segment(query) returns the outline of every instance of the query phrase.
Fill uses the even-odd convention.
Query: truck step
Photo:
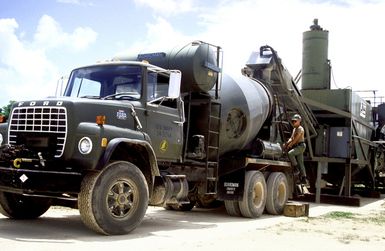
[[[186,175],[165,175],[165,176],[176,179],[182,179],[186,178]]]

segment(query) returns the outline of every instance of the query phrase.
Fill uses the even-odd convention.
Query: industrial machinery
[[[383,141],[379,141],[384,135],[380,132],[376,134],[376,127],[380,128],[383,123],[380,119],[383,115],[382,105],[373,109],[372,105],[350,89],[330,89],[331,66],[328,57],[328,32],[318,25],[318,20],[315,20],[309,31],[305,32],[303,36],[303,51],[302,84],[301,92],[303,96],[302,101],[310,106],[317,121],[317,136],[309,141],[308,168],[319,171],[314,173],[317,178],[321,190],[320,178],[326,181],[327,186],[323,186],[323,192],[338,195],[332,202],[337,202],[343,199],[351,199],[353,204],[359,203],[359,199],[354,200],[351,196],[362,190],[367,193],[384,186]]]
[[[350,190],[354,170],[368,170],[362,178],[373,191],[376,186],[375,175],[384,171],[379,163],[383,155],[381,144],[368,138],[373,128],[365,124],[370,117],[370,109],[365,102],[365,118],[359,118],[359,123],[352,122],[356,115],[347,111],[341,112],[330,105],[321,106],[322,100],[311,97],[319,85],[314,82],[311,70],[303,70],[304,87],[306,96],[300,91],[273,48],[263,45],[259,51],[252,53],[246,65],[238,75],[229,75],[222,71],[222,48],[198,40],[184,46],[165,51],[119,56],[110,61],[73,69],[63,97],[27,101],[15,103],[7,123],[0,125],[0,213],[15,219],[36,218],[45,213],[51,205],[62,205],[78,208],[84,224],[96,232],[108,235],[128,233],[138,226],[146,213],[147,205],[162,206],[170,210],[191,210],[195,205],[208,206],[222,200],[229,215],[257,218],[266,210],[269,214],[281,214],[288,199],[298,195],[296,188],[296,175],[281,146],[289,138],[292,127],[288,122],[293,113],[300,113],[303,118],[309,150],[307,160],[308,168],[323,171],[323,177],[333,184],[341,184],[339,163],[343,164],[345,191]],[[332,135],[339,137],[341,146],[347,140],[358,148],[335,149]],[[318,81],[323,83],[328,70],[326,64]],[[310,182],[319,184],[321,178],[320,172]],[[327,116],[333,116],[333,123],[327,121]],[[321,31],[316,25],[313,31]]]

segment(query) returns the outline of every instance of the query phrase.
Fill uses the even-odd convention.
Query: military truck
[[[281,161],[282,153],[280,145],[270,140],[279,141],[279,128],[266,121],[274,114],[274,99],[268,86],[257,80],[240,74],[234,78],[221,72],[221,47],[198,41],[166,53],[162,52],[141,54],[134,60],[122,58],[74,69],[71,74],[63,97],[17,102],[13,107],[8,123],[1,125],[2,142],[0,160],[0,212],[13,219],[26,219],[37,218],[46,212],[51,205],[63,205],[78,208],[85,225],[102,234],[125,234],[137,227],[143,219],[148,205],[159,205],[171,210],[191,210],[196,204],[207,206],[219,200],[224,201],[229,214],[255,218],[260,216],[266,208],[270,213],[277,214],[281,213],[291,191],[288,182],[291,166],[287,161]],[[255,156],[265,156],[259,159]]]
[[[371,170],[369,178],[366,174],[357,180],[369,181],[370,189],[376,188],[373,182],[383,171],[383,151],[378,151],[380,144],[369,141],[371,126],[365,127],[365,135],[350,135],[351,149],[362,146],[348,155],[328,157],[334,148],[333,144],[324,147],[332,128],[347,126],[347,121],[333,118],[332,123],[323,117],[331,113],[350,118],[356,116],[304,98],[297,88],[295,81],[283,65],[275,50],[269,46],[263,46],[251,55],[245,67],[237,74],[227,74],[222,68],[222,48],[199,40],[170,49],[116,57],[111,60],[74,69],[69,78],[63,97],[16,102],[7,123],[0,124],[0,212],[12,219],[33,219],[43,215],[53,204],[78,208],[84,225],[97,232],[106,235],[126,234],[136,228],[144,217],[148,205],[161,206],[169,210],[192,210],[194,206],[209,207],[219,201],[223,202],[229,215],[257,218],[265,211],[271,214],[281,214],[288,199],[296,195],[296,175],[281,146],[291,134],[291,126],[288,122],[293,114],[300,113],[303,119],[309,151],[307,161],[310,168],[317,169],[317,177],[311,179],[311,184],[320,190],[321,165],[313,164],[330,162],[330,172],[322,170],[325,178],[333,184],[344,184],[349,193],[354,170]],[[366,117],[359,119],[361,125],[368,124],[370,117],[369,106],[363,102]],[[320,128],[312,108],[326,125]],[[341,175],[339,162],[345,169],[346,178]],[[321,59],[316,52],[313,59]],[[318,43],[316,38],[307,41]]]

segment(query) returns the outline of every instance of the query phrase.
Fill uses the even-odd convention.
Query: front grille
[[[63,155],[67,134],[67,112],[65,107],[45,107],[17,107],[13,110],[10,121],[9,128],[9,144],[20,144],[22,137],[28,137],[28,135],[34,136],[38,134],[38,135],[49,138],[54,137],[56,144],[55,157],[59,157]]]

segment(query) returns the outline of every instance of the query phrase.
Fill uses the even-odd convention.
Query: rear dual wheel
[[[259,171],[247,171],[245,177],[245,184],[243,198],[241,201],[225,201],[225,207],[228,214],[232,216],[241,216],[249,218],[256,218],[261,216],[266,208],[267,212],[270,214],[282,214],[285,205],[288,199],[288,182],[285,174],[281,172],[273,172],[266,177]]]
[[[225,207],[228,214],[232,216],[241,216],[249,218],[256,218],[263,214],[266,202],[266,184],[264,176],[260,171],[247,171],[245,177],[244,192],[242,201],[225,201]]]
[[[265,206],[266,202],[267,192],[266,182],[263,174],[259,171],[247,171],[245,178],[245,184],[243,200],[239,202],[239,206],[241,213],[244,217],[251,218],[255,218],[260,217],[263,213]]]
[[[227,213],[231,216],[239,217],[242,216],[239,206],[239,201],[233,200],[225,200],[224,202]]]
[[[288,199],[288,182],[285,174],[281,172],[274,172],[269,175],[269,176],[267,180],[267,194],[266,209],[269,214],[278,215],[282,214],[285,206]]]
[[[194,207],[196,203],[195,201],[191,200],[189,201],[191,202],[180,204],[169,204],[163,207],[167,210],[184,211],[191,211]]]

